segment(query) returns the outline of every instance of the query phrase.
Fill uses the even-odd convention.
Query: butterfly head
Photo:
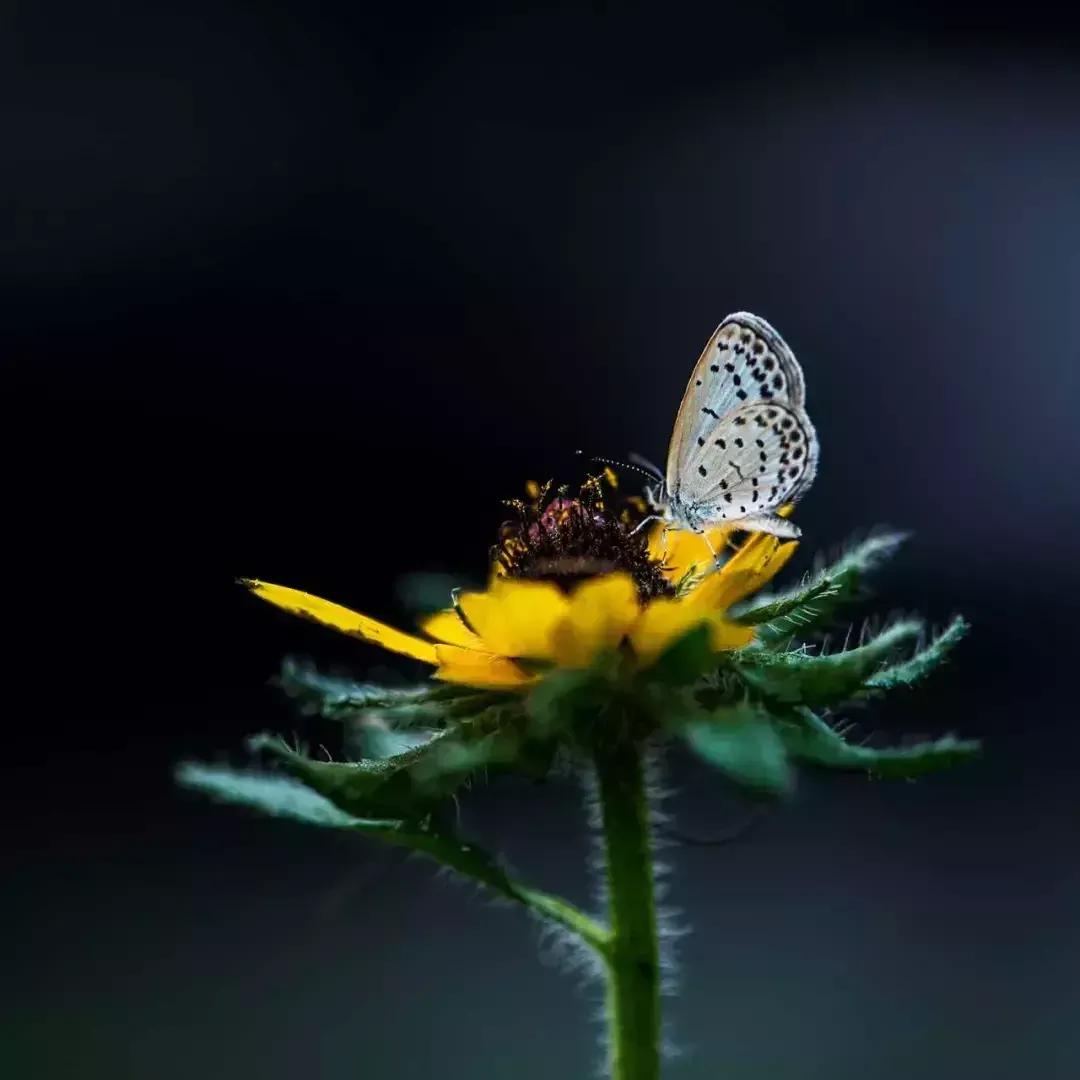
[[[654,485],[646,485],[644,489],[644,498],[652,518],[660,521],[666,525],[673,524],[677,525],[683,516],[678,511],[677,500],[672,497],[667,490],[666,483],[662,480]]]
[[[649,510],[649,516],[644,520],[653,520],[661,522],[663,526],[692,531],[701,531],[705,519],[699,514],[695,514],[692,507],[686,505],[677,496],[668,493],[665,481],[661,481],[655,485],[647,485],[644,490],[644,498]]]

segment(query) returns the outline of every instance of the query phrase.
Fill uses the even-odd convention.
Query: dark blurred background
[[[823,449],[820,477],[800,510],[805,556],[879,522],[914,530],[909,547],[881,579],[877,610],[920,608],[938,625],[959,609],[975,632],[928,687],[858,719],[865,734],[960,732],[987,740],[982,763],[911,786],[805,774],[796,797],[741,844],[667,850],[680,945],[680,995],[669,1005],[674,1079],[1070,1078],[1080,1071],[1080,936],[1073,672],[1080,377],[1080,43],[1073,22],[1048,8],[774,3],[509,9],[282,3],[8,3],[0,14],[3,242],[0,246],[9,646],[3,914],[5,946],[0,1071],[13,1078],[539,1078],[588,1076],[597,1059],[596,992],[536,957],[536,927],[414,862],[349,838],[257,819],[175,792],[169,770],[182,757],[240,761],[243,735],[264,728],[306,730],[265,684],[285,652],[307,653],[365,675],[415,671],[260,605],[232,583],[241,574],[296,585],[405,624],[395,580],[411,569],[479,578],[506,499],[529,477],[577,478],[573,449],[662,458],[681,391],[701,345],[725,312],[750,308],[777,324],[802,360]],[[536,881],[588,899],[581,791],[569,780],[538,787],[503,780],[464,800],[464,821]],[[673,755],[670,808],[688,832],[715,834],[745,813],[714,776]]]

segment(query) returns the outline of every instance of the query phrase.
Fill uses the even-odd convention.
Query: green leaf
[[[909,659],[885,668],[866,681],[866,686],[877,690],[886,690],[901,686],[910,686],[923,678],[944,661],[955,646],[968,632],[970,625],[961,617],[956,617],[943,632],[928,645],[920,649]]]
[[[757,640],[763,646],[777,645],[808,630],[828,623],[842,607],[860,597],[867,574],[895,553],[908,534],[896,532],[884,532],[870,536],[846,550],[838,559],[818,570],[798,588],[776,596],[766,603],[757,605],[741,616],[744,620],[756,614],[766,616],[758,621]],[[780,614],[767,615],[770,608],[776,609]]]
[[[879,672],[887,659],[903,641],[918,637],[924,627],[920,621],[909,619],[893,624],[864,645],[829,655],[813,655],[801,650],[789,652],[775,652],[767,650],[745,650],[733,659],[744,681],[767,699],[789,705],[825,706],[839,703],[859,695],[870,679]]]
[[[683,736],[696,753],[740,785],[759,792],[776,795],[790,791],[792,776],[785,748],[767,713],[748,702],[719,708],[708,714],[698,713],[699,719],[690,719],[681,726]]]
[[[951,734],[932,740],[901,747],[875,748],[851,744],[810,709],[797,709],[790,719],[779,724],[779,733],[788,752],[792,757],[823,767],[866,771],[874,775],[893,778],[912,778],[943,769],[976,756],[980,750],[979,740],[962,740]]]
[[[542,917],[579,936],[599,952],[607,949],[609,933],[569,902],[527,886],[511,877],[493,856],[451,832],[434,828],[430,823],[364,819],[349,814],[301,782],[285,776],[186,762],[175,770],[178,784],[221,801],[244,806],[275,816],[289,818],[309,824],[355,831],[426,855],[462,875],[483,884],[496,893],[524,905]]]

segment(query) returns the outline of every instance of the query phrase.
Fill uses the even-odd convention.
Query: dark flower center
[[[646,530],[633,532],[639,514],[627,506],[618,511],[606,506],[599,478],[588,479],[576,497],[569,497],[561,490],[552,496],[550,483],[540,490],[531,502],[515,501],[510,504],[517,513],[517,519],[503,524],[494,557],[509,576],[534,580],[550,581],[567,590],[582,581],[607,573],[624,572],[631,576],[643,601],[676,593],[662,571],[662,561],[650,557]]]

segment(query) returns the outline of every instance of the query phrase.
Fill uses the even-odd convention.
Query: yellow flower
[[[631,575],[622,571],[597,574],[564,590],[553,582],[494,575],[486,591],[461,593],[455,607],[425,618],[420,625],[425,637],[406,633],[344,607],[289,587],[251,580],[243,582],[259,597],[285,610],[434,666],[436,679],[482,688],[517,688],[532,684],[550,667],[586,668],[602,653],[628,647],[636,664],[647,667],[673,642],[696,626],[708,625],[715,651],[738,649],[752,642],[754,630],[727,617],[729,608],[767,583],[786,563],[798,544],[755,533],[716,571],[696,580],[679,594],[643,598]],[[691,560],[710,566],[707,545],[697,536],[668,530],[669,559],[661,569],[672,583],[683,578]],[[691,557],[697,544],[705,548],[705,558]]]

